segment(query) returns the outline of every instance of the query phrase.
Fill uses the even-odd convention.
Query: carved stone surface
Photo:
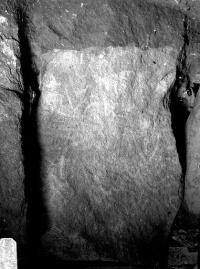
[[[177,117],[176,87],[183,82],[182,77],[190,76],[186,67],[193,61],[197,67],[196,57],[199,53],[199,22],[193,16],[197,7],[195,1],[119,0],[68,0],[6,1],[0,0],[0,142],[0,236],[5,237],[12,237],[21,244],[28,243],[27,249],[38,255],[64,260],[93,260],[120,261],[154,267],[166,260],[169,235],[182,198],[183,179],[185,156],[180,150],[184,143],[184,122],[181,112]],[[175,125],[180,126],[178,122],[182,122],[182,129],[178,130]],[[199,80],[195,72],[194,82]]]
[[[109,47],[105,49],[88,49],[81,51],[55,51],[50,57],[41,81],[41,96],[38,109],[39,133],[43,155],[44,193],[48,210],[51,230],[45,236],[46,241],[54,239],[53,244],[49,242],[51,251],[57,251],[59,255],[68,259],[101,259],[117,259],[131,262],[155,260],[161,255],[172,223],[180,204],[181,170],[175,145],[175,141],[171,129],[170,113],[163,105],[164,96],[174,79],[175,72],[174,51],[168,47],[158,50],[151,49],[144,52],[134,47],[120,48]],[[153,250],[144,251],[149,244],[154,246]]]

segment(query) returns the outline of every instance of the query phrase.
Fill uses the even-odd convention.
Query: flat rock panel
[[[163,49],[143,51],[133,47],[119,48],[109,47],[105,49],[90,48],[82,51],[71,50],[67,51],[56,50],[51,54],[46,55],[47,64],[41,78],[41,96],[38,113],[40,141],[43,154],[43,171],[44,193],[50,221],[50,229],[43,238],[44,245],[48,248],[51,253],[66,259],[96,259],[121,260],[134,263],[159,259],[162,254],[170,228],[180,204],[180,185],[181,171],[174,138],[171,127],[171,116],[169,110],[163,106],[165,96],[175,77],[175,51],[167,47]]]

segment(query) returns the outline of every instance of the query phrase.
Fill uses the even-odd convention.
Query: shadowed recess
[[[21,70],[23,79],[24,93],[24,97],[23,110],[21,122],[22,145],[24,157],[25,185],[25,196],[27,204],[27,226],[28,242],[33,248],[38,247],[41,235],[47,229],[47,216],[43,196],[43,186],[41,174],[41,166],[42,162],[41,157],[42,155],[39,140],[39,135],[37,121],[37,112],[40,95],[38,80],[38,73],[33,63],[33,57],[29,41],[27,35],[29,29],[28,26],[28,16],[26,15],[27,7],[21,3],[16,9],[16,18],[19,29],[18,34],[19,38]]]

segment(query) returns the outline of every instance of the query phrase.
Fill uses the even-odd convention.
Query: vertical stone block
[[[50,252],[67,259],[116,259],[135,263],[150,262],[162,259],[167,243],[167,239],[171,226],[180,204],[181,169],[171,126],[171,114],[163,105],[163,99],[174,79],[175,73],[175,62],[172,57],[173,52],[170,48],[142,51],[134,47],[120,48],[114,48],[110,47],[105,49],[88,49],[80,51],[55,51],[50,57],[41,81],[41,96],[38,113],[40,139],[43,155],[43,170],[44,192],[51,228],[44,238],[44,244],[48,245]]]

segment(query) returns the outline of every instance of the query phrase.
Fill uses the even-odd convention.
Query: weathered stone
[[[168,47],[156,50],[152,49],[145,51],[132,47],[120,48],[109,47],[105,49],[92,48],[80,51],[55,51],[50,57],[41,81],[41,97],[38,114],[41,145],[43,152],[43,163],[46,204],[49,216],[51,229],[45,236],[45,244],[49,246],[49,251],[65,259],[112,259],[135,263],[140,262],[158,260],[162,257],[169,231],[180,204],[180,187],[181,169],[171,128],[171,119],[170,112],[163,107],[163,99],[174,79],[175,71],[174,51]]]
[[[174,9],[177,10],[184,12],[187,16],[199,21],[200,19],[199,12],[200,6],[200,2],[197,0],[148,0],[148,1],[156,4],[165,6],[169,6]]]
[[[170,248],[169,255],[169,266],[171,267],[175,267],[182,266],[187,264],[187,265],[191,264],[194,267],[197,262],[197,258],[198,254],[197,252],[189,252],[187,248],[185,247],[172,247],[174,248]]]
[[[199,22],[186,17],[189,11],[184,9],[189,1],[182,1],[171,5],[172,1],[168,1],[120,0],[81,0],[72,1],[36,0],[23,1],[0,1],[4,15],[0,19],[1,86],[0,91],[1,118],[0,137],[2,144],[0,151],[2,180],[0,186],[1,215],[0,219],[1,235],[15,237],[20,236],[19,241],[24,241],[25,213],[28,226],[27,232],[30,244],[37,247],[42,238],[42,253],[68,260],[91,260],[96,259],[122,261],[135,264],[143,263],[154,268],[154,264],[166,260],[168,236],[180,204],[182,184],[181,158],[178,148],[178,137],[173,133],[172,113],[164,103],[178,75],[177,65],[184,67],[185,57],[198,54]],[[17,25],[8,25],[6,15],[13,12]],[[12,6],[8,11],[5,7],[6,2]],[[26,195],[27,210],[24,201]]]
[[[186,145],[187,152],[186,150],[187,168],[185,178],[185,203],[188,210],[189,208],[189,212],[199,216],[200,210],[200,199],[198,194],[200,191],[200,187],[199,180],[200,174],[199,170],[200,166],[200,154],[199,139],[200,131],[199,133],[200,110],[200,98],[199,94],[200,76],[200,57],[199,53],[193,53],[188,61],[190,66],[188,73],[190,77],[191,82],[196,84],[198,88],[195,100],[193,105],[193,109],[192,109],[186,124]]]
[[[63,0],[58,2],[46,0],[40,0],[35,2],[29,11],[30,22],[28,23],[30,28],[30,36],[34,37],[32,41],[36,54],[44,53],[55,48],[62,49],[81,49],[94,46],[96,47],[121,46],[126,46],[132,44],[143,49],[164,47],[169,45],[178,48],[182,47],[184,30],[183,24],[185,17],[184,13],[171,8],[158,5],[141,0],[129,1],[131,0],[108,0],[94,1],[88,0],[66,1]]]
[[[195,104],[187,122],[186,128],[187,132],[187,169],[185,191],[185,200],[188,207],[190,211],[194,213],[199,215],[200,211],[200,200],[199,196],[200,188],[199,180],[200,174],[199,169],[200,171],[200,157],[199,136],[200,108],[200,93],[198,92]]]
[[[17,39],[18,27],[10,20],[4,16],[0,16],[0,119],[1,123],[0,128],[0,142],[1,146],[0,151],[0,229],[0,237],[12,237],[16,239],[20,242],[24,242],[25,230],[25,221],[24,184],[24,177],[23,160],[21,142],[21,127],[22,105],[20,98],[22,91],[22,79],[19,71],[20,67],[18,58],[19,54],[19,45]]]

